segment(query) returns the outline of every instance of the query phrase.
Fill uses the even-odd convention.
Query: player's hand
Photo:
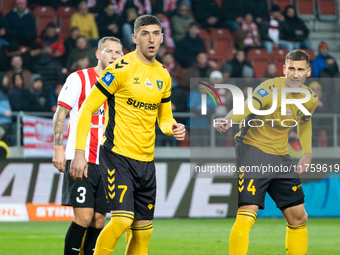
[[[54,146],[54,152],[52,162],[53,162],[53,166],[56,167],[59,171],[60,172],[64,172],[64,167],[66,163],[66,159],[63,146]]]
[[[219,117],[221,118],[216,118],[214,121],[214,126],[217,131],[221,133],[225,132],[231,127],[232,123],[232,122],[231,118]]]
[[[297,166],[297,169],[296,170],[298,174],[300,174],[308,172],[310,164],[311,164],[312,154],[310,153],[306,153],[300,160]]]
[[[76,149],[74,158],[71,162],[70,169],[70,176],[75,180],[77,179],[82,180],[83,176],[87,177],[88,166],[85,157],[85,151],[83,150]]]
[[[185,136],[186,128],[185,130],[185,125],[184,125],[180,123],[176,123],[172,124],[173,135],[176,139],[177,140],[184,140]]]

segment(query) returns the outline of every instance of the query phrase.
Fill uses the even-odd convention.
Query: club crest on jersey
[[[263,88],[259,89],[258,91],[254,92],[262,97],[260,98],[264,98],[264,97],[269,95],[269,93]]]
[[[302,112],[299,108],[296,113],[296,117],[299,118],[301,117],[303,113]]]
[[[145,85],[151,89],[153,88],[153,84],[146,78]]]
[[[159,90],[161,91],[163,87],[164,82],[162,81],[164,80],[156,80],[156,84]]]
[[[105,84],[106,85],[109,87],[115,78],[115,77],[112,73],[111,74],[108,70],[101,79]]]

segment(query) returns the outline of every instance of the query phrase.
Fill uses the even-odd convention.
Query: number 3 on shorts
[[[120,197],[119,203],[122,203],[123,201],[124,196],[127,190],[127,185],[118,185],[118,189],[123,189]]]
[[[249,182],[248,186],[247,187],[247,191],[252,192],[252,195],[255,195],[256,190],[254,185],[252,185],[254,181],[254,179],[251,179]]]

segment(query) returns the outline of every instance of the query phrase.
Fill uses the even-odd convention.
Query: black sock
[[[79,225],[72,221],[72,222],[65,237],[64,255],[78,255],[79,253],[82,241],[82,239],[87,228],[85,228]]]
[[[102,229],[92,228],[93,227],[88,227],[84,243],[83,251],[84,249],[84,255],[92,255],[94,251],[95,246],[97,238],[99,235]]]

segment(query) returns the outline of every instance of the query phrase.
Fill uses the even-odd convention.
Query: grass
[[[228,254],[228,241],[230,230],[235,219],[157,219],[153,221],[154,230],[149,247],[149,255],[199,255]],[[63,254],[63,247],[64,237],[70,223],[68,222],[0,222],[0,255],[28,255],[32,254],[37,255],[59,255]],[[285,233],[285,221],[282,219],[257,219],[255,224],[250,233],[250,243],[248,253],[249,255],[258,254],[265,255],[286,254],[284,245]],[[308,255],[340,254],[340,246],[337,244],[339,239],[338,234],[340,231],[340,218],[310,218],[308,222],[309,244]],[[125,247],[125,239],[121,238],[114,253],[115,254],[123,255]]]

